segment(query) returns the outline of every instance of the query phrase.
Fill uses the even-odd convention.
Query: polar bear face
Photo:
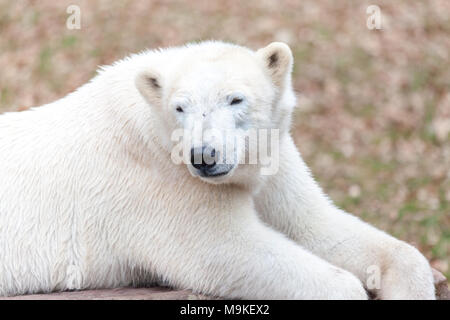
[[[136,87],[151,107],[157,120],[156,134],[162,146],[173,154],[180,154],[192,175],[210,183],[237,183],[247,181],[251,177],[256,177],[261,166],[258,150],[254,162],[249,162],[249,153],[252,148],[251,143],[259,143],[249,138],[261,129],[277,129],[288,130],[290,114],[295,103],[290,82],[290,74],[292,67],[292,55],[288,46],[281,43],[274,43],[255,52],[239,46],[215,42],[209,42],[178,49],[170,62],[170,67],[155,66],[141,72],[136,79]]]

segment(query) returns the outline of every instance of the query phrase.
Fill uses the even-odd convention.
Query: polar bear
[[[0,296],[67,290],[142,285],[155,281],[205,294],[230,298],[271,299],[367,299],[366,290],[382,299],[435,299],[432,272],[427,260],[413,247],[384,233],[335,207],[318,186],[296,148],[289,132],[291,113],[296,102],[291,83],[292,53],[285,43],[273,43],[256,51],[233,44],[210,41],[178,47],[143,52],[102,68],[97,76],[74,92],[55,102],[20,113],[8,113],[0,116]],[[214,129],[244,132],[250,128],[279,129],[279,167],[275,174],[261,175],[261,164],[241,164],[236,161],[248,145],[237,142],[228,163],[204,160],[204,146],[191,149],[191,159],[200,153],[201,163],[175,164],[171,155],[176,143],[170,138],[175,129],[192,130],[195,122]],[[379,285],[371,286],[371,269],[379,272]]]

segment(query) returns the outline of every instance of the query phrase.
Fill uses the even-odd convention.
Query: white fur
[[[208,42],[179,48],[145,52],[132,56],[103,69],[98,76],[75,92],[53,103],[24,112],[3,114],[0,120],[0,295],[13,295],[60,290],[113,287],[157,281],[207,294],[232,298],[317,299],[366,299],[364,287],[367,266],[378,265],[382,272],[382,287],[376,293],[382,298],[434,299],[431,270],[425,258],[414,248],[337,209],[325,196],[310,174],[294,145],[289,133],[290,115],[295,102],[290,79],[292,57],[286,45],[276,43],[255,52],[245,48],[218,42]],[[257,167],[241,166],[220,184],[212,184],[192,176],[186,166],[173,164],[170,157],[171,142],[169,133],[182,122],[170,107],[174,92],[183,89],[184,98],[195,100],[193,112],[217,112],[211,106],[220,94],[235,90],[249,94],[248,125],[281,129],[280,170],[275,176],[263,177],[255,174]],[[143,74],[157,77],[162,92],[147,90],[139,77]],[[279,54],[277,68],[269,71],[266,61],[273,51]]]

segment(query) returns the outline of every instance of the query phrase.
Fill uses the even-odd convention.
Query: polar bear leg
[[[179,288],[191,289],[199,293],[230,298],[259,299],[366,299],[367,295],[361,283],[353,274],[334,266],[305,250],[283,235],[266,226],[255,216],[254,222],[245,226],[235,226],[220,235],[216,232],[207,233],[201,232],[187,234],[182,243],[178,242],[176,246],[169,243],[158,247],[166,255],[149,255],[144,251],[140,251],[140,259],[149,260],[149,266],[158,274],[163,275],[164,283]]]
[[[336,208],[324,194],[312,176],[297,150],[291,137],[287,135],[282,138],[280,148],[280,165],[278,173],[268,179],[267,183],[256,197],[255,205],[263,220],[288,236],[304,247],[333,264],[349,271],[356,275],[368,289],[372,290],[379,298],[388,299],[402,298],[407,299],[434,299],[433,279],[430,266],[425,258],[414,248],[405,242],[398,240],[375,228],[355,217]]]

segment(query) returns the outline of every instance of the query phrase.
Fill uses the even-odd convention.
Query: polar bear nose
[[[216,152],[214,148],[204,146],[202,147],[192,148],[191,151],[191,163],[193,167],[206,173],[209,170],[213,168],[216,164],[215,158],[216,156]]]

